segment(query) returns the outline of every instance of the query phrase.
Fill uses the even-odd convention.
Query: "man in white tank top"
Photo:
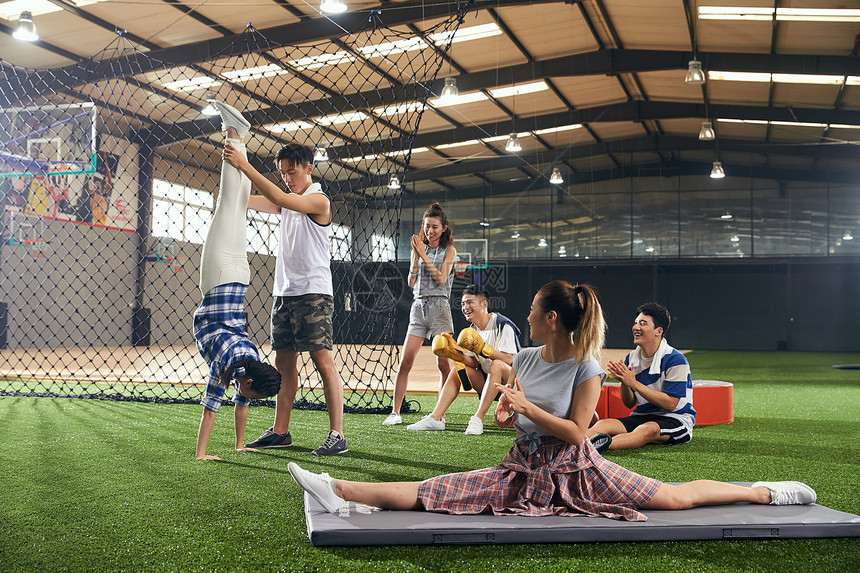
[[[343,416],[343,384],[333,361],[332,340],[333,291],[330,264],[329,238],[332,216],[331,203],[319,184],[312,181],[313,153],[309,148],[296,144],[287,144],[276,154],[275,165],[288,189],[286,193],[253,168],[245,157],[227,146],[224,158],[249,178],[253,186],[261,195],[250,196],[248,208],[263,212],[281,215],[279,250],[277,254],[272,315],[272,346],[276,353],[275,363],[282,376],[283,383],[277,397],[274,425],[246,447],[259,448],[289,447],[292,443],[289,421],[298,386],[297,360],[300,352],[308,351],[323,382],[326,404],[330,422],[330,431],[323,444],[312,452],[317,455],[339,454],[348,451],[342,428]]]

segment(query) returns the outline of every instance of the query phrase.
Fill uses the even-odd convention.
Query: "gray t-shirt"
[[[541,355],[542,347],[523,348],[513,359],[512,367],[520,383],[526,399],[554,416],[567,419],[570,413],[574,390],[585,381],[595,376],[600,376],[601,383],[605,380],[606,374],[595,360],[587,360],[581,363],[572,358],[556,363],[550,363],[544,360]],[[514,426],[519,433],[527,435],[546,436],[548,432],[524,416],[517,415]]]
[[[413,294],[414,298],[418,298],[432,296],[442,296],[450,299],[454,276],[454,273],[450,271],[442,285],[437,284],[428,271],[422,258],[419,262],[419,273],[415,284],[413,288]],[[444,247],[439,246],[435,247],[426,246],[426,254],[436,268],[441,270],[445,256],[452,245]]]

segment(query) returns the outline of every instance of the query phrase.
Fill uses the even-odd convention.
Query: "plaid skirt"
[[[587,438],[578,444],[572,444],[548,435],[535,447],[528,440],[516,441],[499,466],[466,472],[443,475],[423,481],[418,492],[419,500],[427,511],[455,514],[481,514],[537,516],[573,516],[577,515],[598,516],[631,521],[644,521],[648,518],[636,509],[647,503],[662,483],[657,480],[637,474],[603,458]]]

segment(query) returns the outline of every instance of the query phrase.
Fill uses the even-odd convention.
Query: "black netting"
[[[0,394],[68,396],[128,400],[197,402],[209,370],[195,349],[191,328],[192,314],[200,301],[198,263],[219,182],[221,135],[219,117],[201,114],[206,99],[213,96],[238,108],[253,124],[246,141],[250,160],[259,170],[276,180],[272,157],[282,144],[294,141],[319,149],[314,175],[333,200],[332,272],[335,291],[335,362],[344,381],[346,411],[376,411],[391,405],[385,386],[392,387],[400,340],[394,340],[396,304],[405,285],[395,265],[400,223],[401,194],[412,145],[428,96],[463,14],[459,12],[425,27],[385,27],[378,13],[371,13],[360,30],[345,31],[335,39],[283,46],[250,27],[223,51],[177,65],[155,60],[120,36],[99,55],[71,66],[53,70],[28,70],[0,61],[4,77],[0,82],[0,203],[3,207],[0,243]],[[279,216],[249,212],[248,240],[252,277],[246,300],[249,333],[269,362],[275,361],[267,340]],[[299,407],[324,408],[321,383],[307,354],[301,354]]]

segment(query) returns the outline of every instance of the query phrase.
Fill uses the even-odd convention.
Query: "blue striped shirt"
[[[662,347],[663,341],[661,348],[654,356],[654,360],[659,360],[659,373],[651,374],[649,365],[641,361],[634,365],[635,376],[638,381],[654,390],[662,392],[670,396],[679,398],[677,406],[671,412],[663,409],[649,402],[639,394],[635,393],[637,404],[631,415],[642,415],[647,414],[668,416],[679,419],[688,423],[691,428],[695,421],[696,413],[693,407],[692,398],[693,388],[689,363],[682,353],[669,346]],[[633,352],[625,356],[625,365],[629,365]]]
[[[200,402],[205,408],[218,412],[226,388],[220,383],[220,378],[224,371],[237,361],[247,357],[259,360],[257,348],[250,340],[245,328],[244,298],[249,285],[237,283],[218,285],[207,292],[195,313],[193,322],[195,341],[200,354],[210,367],[204,398]],[[245,406],[249,404],[250,400],[236,392],[233,397],[234,405]],[[244,368],[237,368],[233,373],[233,378],[245,375]]]

